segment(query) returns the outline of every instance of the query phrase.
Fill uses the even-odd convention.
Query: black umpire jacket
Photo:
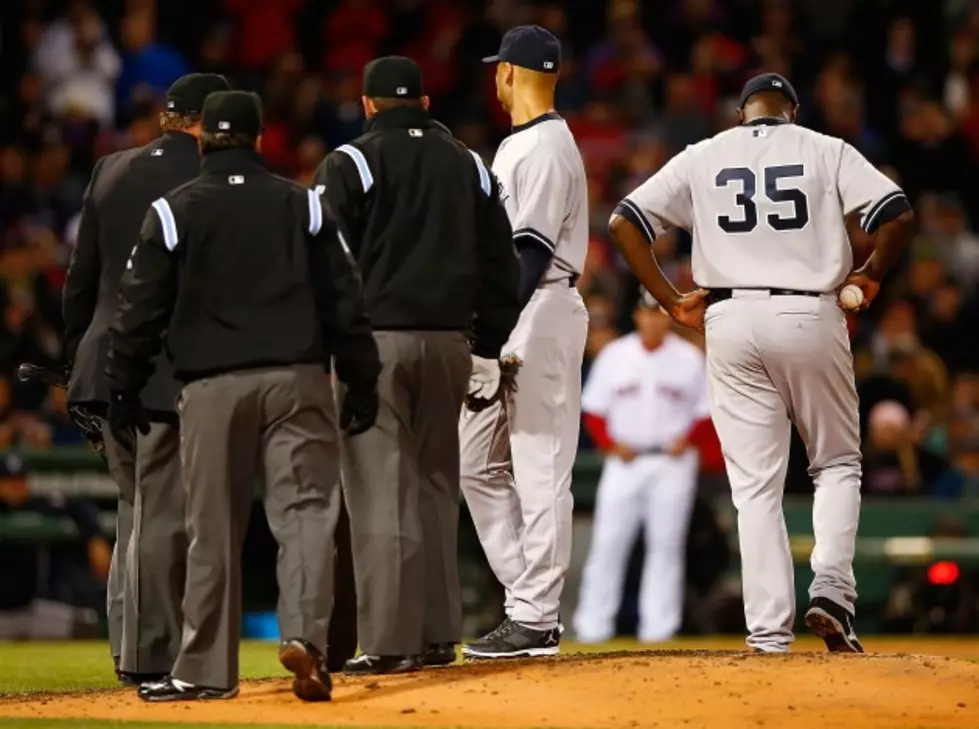
[[[361,283],[356,267],[315,192],[268,172],[258,154],[250,150],[225,150],[204,154],[199,177],[156,200],[146,215],[132,262],[120,281],[118,310],[110,330],[111,344],[107,372],[112,392],[136,393],[148,378],[166,330],[166,347],[178,379],[185,382],[234,371],[306,363],[322,364],[327,371],[333,355],[338,376],[351,389],[373,390],[381,366],[364,306]]]
[[[367,123],[365,134],[329,154],[315,174],[314,182],[347,240],[363,275],[366,301],[376,330],[444,330],[471,331],[474,354],[496,358],[520,315],[518,290],[520,270],[510,224],[500,199],[500,186],[482,161],[420,107],[397,107],[376,113]]]
[[[143,220],[151,203],[172,189],[196,177],[199,171],[200,159],[196,137],[180,132],[169,132],[144,147],[126,150],[103,157],[96,164],[85,196],[76,245],[64,284],[62,308],[65,327],[65,356],[71,370],[68,398],[71,403],[109,403],[109,391],[104,372],[109,345],[109,327],[117,307],[118,285],[137,240]],[[142,403],[149,411],[173,412],[179,387],[167,361],[161,357],[154,376],[142,391]]]

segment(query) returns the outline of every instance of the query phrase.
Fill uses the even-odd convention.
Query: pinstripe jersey
[[[853,268],[853,254],[843,216],[860,210],[862,227],[867,233],[909,206],[902,190],[849,144],[802,127],[772,119],[758,119],[687,148],[623,200],[616,211],[631,220],[650,241],[673,225],[693,232],[692,270],[697,285],[707,288],[767,287],[823,292],[835,290]]]
[[[550,250],[554,257],[543,281],[550,281],[581,273],[588,246],[588,210],[586,174],[579,150],[564,120],[553,112],[514,128],[513,134],[504,140],[497,151],[492,168],[502,188],[503,199],[516,239],[522,236],[530,237]]]

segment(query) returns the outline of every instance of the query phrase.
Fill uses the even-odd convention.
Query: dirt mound
[[[293,698],[288,681],[278,679],[248,682],[237,701],[146,705],[127,690],[0,700],[0,717],[69,718],[242,724],[273,723],[399,727],[459,727],[510,729],[520,727],[663,727],[788,728],[844,726],[848,729],[960,728],[979,726],[979,665],[953,659],[908,655],[833,656],[823,653],[797,653],[778,657],[736,652],[680,651],[568,656],[562,658],[456,666],[400,677],[353,679],[337,677],[333,703],[306,706]]]

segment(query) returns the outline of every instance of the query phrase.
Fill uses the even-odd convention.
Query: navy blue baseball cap
[[[537,25],[526,25],[514,27],[503,36],[498,54],[482,59],[487,63],[494,63],[504,61],[516,66],[543,73],[558,73],[561,60],[561,46],[559,41],[552,33]]]
[[[794,106],[800,105],[796,92],[789,81],[779,74],[775,73],[767,73],[753,77],[744,86],[740,97],[739,108],[743,108],[745,104],[752,95],[765,91],[772,91],[783,94]]]

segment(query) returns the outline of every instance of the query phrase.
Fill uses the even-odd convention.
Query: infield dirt
[[[481,729],[512,729],[528,727],[724,727],[730,729],[765,727],[790,728],[844,726],[848,729],[971,728],[979,727],[979,665],[953,658],[894,654],[843,656],[814,653],[769,656],[708,650],[585,655],[501,663],[459,665],[401,677],[337,678],[333,702],[308,706],[295,700],[286,678],[244,682],[240,697],[234,701],[146,705],[129,690],[117,689],[79,694],[52,694],[0,699],[0,717],[109,719],[113,720],[245,724],[253,723],[379,727],[469,727]]]

